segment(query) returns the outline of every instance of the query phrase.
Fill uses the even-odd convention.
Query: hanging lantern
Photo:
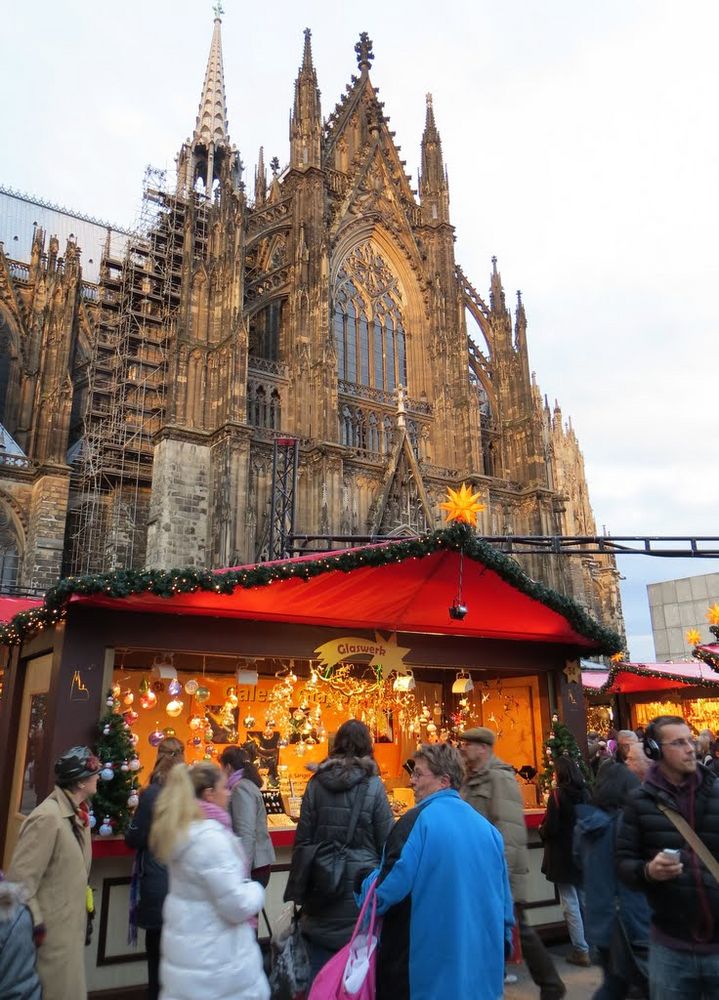
[[[199,687],[199,682],[195,679],[190,679],[185,683],[184,688],[185,692],[190,696],[195,695]]]
[[[178,699],[174,698],[166,705],[166,713],[172,717],[178,717],[184,708],[183,702]]]

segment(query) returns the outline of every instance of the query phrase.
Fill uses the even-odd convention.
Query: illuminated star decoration
[[[405,648],[397,645],[396,633],[385,640],[379,633],[375,632],[375,641],[385,647],[385,652],[381,655],[375,655],[369,664],[370,668],[380,669],[383,681],[387,679],[394,670],[398,675],[406,673],[408,668],[404,661],[404,656],[411,651],[409,647]]]
[[[576,684],[581,682],[581,670],[579,661],[575,660],[566,661],[565,667],[563,671],[566,677],[568,682]]]
[[[485,505],[477,502],[480,495],[479,491],[475,494],[464,482],[458,491],[448,487],[448,499],[439,505],[446,513],[445,519],[448,523],[452,521],[463,522],[476,527],[477,521],[477,513],[485,509]]]
[[[701,637],[700,632],[696,629],[689,629],[686,633],[686,640],[688,644],[692,647],[698,645],[701,641]]]
[[[706,613],[706,617],[711,625],[719,625],[719,603],[716,603],[710,607]]]
[[[610,658],[611,663],[621,663],[624,659],[624,653],[620,651],[614,654]]]

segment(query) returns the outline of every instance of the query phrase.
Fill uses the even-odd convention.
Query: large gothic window
[[[280,353],[280,339],[282,320],[283,300],[272,302],[251,317],[249,323],[249,344],[248,351],[250,355],[272,361],[278,361]]]
[[[20,563],[20,547],[18,538],[12,518],[5,506],[0,503],[0,591],[7,591],[17,587],[18,583]]]
[[[333,296],[333,326],[337,349],[338,378],[346,382],[388,391],[394,390],[400,384],[407,388],[406,346],[401,294],[397,280],[387,264],[368,242],[354,250],[345,261],[338,274]]]

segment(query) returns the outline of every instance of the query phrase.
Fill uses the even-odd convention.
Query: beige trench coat
[[[45,940],[38,950],[37,968],[43,987],[43,1000],[84,1000],[87,994],[85,973],[86,891],[91,860],[90,831],[76,818],[72,805],[63,791],[57,787],[28,817],[23,824],[7,875],[9,881],[23,883],[28,893],[28,902],[35,926],[43,922],[48,930]],[[73,831],[73,824],[80,833],[79,839]]]

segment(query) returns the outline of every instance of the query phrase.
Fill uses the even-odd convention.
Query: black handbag
[[[348,852],[354,837],[360,814],[368,789],[368,781],[364,780],[358,790],[353,806],[344,842],[340,843],[326,841],[319,844],[313,859],[310,886],[311,893],[323,898],[333,898],[341,892],[345,876]]]
[[[315,843],[305,845],[296,845],[293,850],[290,870],[283,897],[285,902],[293,901],[300,905],[304,902],[307,895],[315,856],[320,845]]]

